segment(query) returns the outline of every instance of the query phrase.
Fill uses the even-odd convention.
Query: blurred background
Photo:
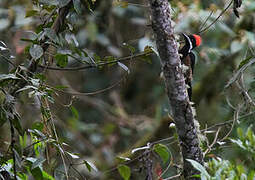
[[[120,180],[120,175],[115,176],[116,171],[110,169],[116,166],[116,156],[129,156],[131,150],[145,145],[149,142],[163,140],[175,134],[175,129],[168,126],[172,120],[168,117],[169,109],[163,81],[160,75],[161,71],[159,57],[154,53],[146,59],[138,58],[125,62],[130,72],[117,65],[109,66],[97,69],[88,69],[81,71],[45,71],[46,81],[51,87],[62,86],[70,87],[66,91],[86,93],[96,92],[111,86],[116,85],[108,90],[90,95],[83,94],[79,95],[59,92],[55,97],[55,102],[50,105],[58,135],[61,140],[70,145],[67,149],[94,163],[100,172],[88,173],[83,166],[75,167],[80,171],[96,179],[108,179],[112,176]],[[242,61],[254,55],[255,36],[254,32],[255,22],[255,3],[251,0],[245,0],[239,10],[240,18],[235,17],[231,6],[219,19],[214,25],[202,32],[200,32],[215,20],[230,1],[171,0],[171,4],[173,21],[178,42],[182,46],[180,33],[199,34],[203,39],[202,45],[194,50],[197,59],[195,69],[193,83],[193,99],[196,110],[196,118],[200,124],[200,129],[204,129],[216,124],[232,120],[237,107],[242,104],[239,113],[240,117],[254,110],[253,105],[248,103],[237,86],[225,87]],[[109,56],[123,57],[142,52],[147,45],[155,47],[155,42],[150,23],[150,9],[146,0],[126,1],[96,0],[92,8],[92,12],[85,8],[80,16],[71,12],[67,17],[67,22],[74,29],[64,36],[75,45],[102,58]],[[40,17],[50,12],[41,11],[37,16],[25,18],[27,10],[37,9],[30,0],[0,0],[0,38],[11,50],[11,54],[15,57],[14,64],[28,64],[27,57],[24,53],[26,46],[30,43],[19,40],[23,38],[28,38],[32,36],[35,29],[41,22]],[[40,122],[40,107],[36,99],[30,98],[24,93],[20,97],[16,107],[21,116],[23,129],[29,129],[33,123]],[[243,152],[230,145],[223,146],[218,145],[211,153],[232,161],[239,161],[246,156]],[[252,99],[254,96],[254,67],[248,67],[242,76],[242,83]],[[167,145],[174,158],[174,163],[178,164],[180,158],[179,149],[172,138],[161,142]],[[10,138],[7,123],[0,128],[0,148],[2,152],[8,147],[5,143]],[[248,127],[254,120],[254,115],[249,115],[234,128],[230,137],[236,137],[236,127]],[[52,156],[48,167],[62,168],[60,156]],[[12,68],[0,56],[0,73],[6,73]],[[231,130],[231,125],[222,127],[218,137],[223,137]],[[131,172],[140,177],[140,170],[139,159]],[[170,167],[166,175],[168,176],[176,174],[176,167]],[[206,134],[210,142],[214,139],[215,133]],[[69,66],[76,66],[77,62],[69,60]],[[160,162],[159,158],[154,162]]]

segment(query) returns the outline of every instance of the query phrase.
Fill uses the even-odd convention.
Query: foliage
[[[201,176],[200,174],[201,179],[209,179],[207,180],[216,179],[241,179],[250,180],[254,179],[255,174],[255,170],[251,167],[247,167],[245,164],[241,163],[233,162],[216,157],[209,160],[206,164],[207,170],[201,165],[195,161],[193,160],[189,160],[195,168],[201,172]],[[250,150],[255,148],[253,144],[255,139],[255,135],[252,130],[252,129],[251,125],[247,130],[245,134],[244,134],[242,129],[238,127],[238,132],[239,138],[235,140],[231,138],[232,144],[236,144],[241,148],[247,151],[246,155],[247,155],[246,159],[250,159],[253,163],[254,155],[254,151]]]
[[[103,1],[87,0],[52,0],[14,1],[2,0],[0,4],[0,142],[0,180],[16,174],[18,179],[59,179],[70,178],[83,179],[87,178],[110,179],[144,179],[152,174],[155,179],[177,177],[181,176],[181,163],[175,128],[169,128],[169,123],[174,124],[169,108],[160,76],[160,66],[154,40],[150,30],[149,7],[142,1],[135,1],[107,0]],[[227,5],[227,1],[175,1],[170,2],[172,6],[172,17],[175,23],[175,33],[201,33],[203,44],[195,53],[197,58],[193,84],[193,100],[195,104],[197,117],[201,128],[201,141],[207,162],[204,167],[193,160],[189,160],[201,173],[203,179],[254,179],[254,150],[255,136],[252,124],[254,119],[254,49],[255,35],[253,31],[255,17],[253,0],[244,0],[239,14],[241,18],[237,19],[231,10],[232,6],[216,20]],[[73,3],[64,19],[64,23],[55,23],[60,19],[61,10],[65,9],[69,3]],[[178,44],[182,45],[181,39],[177,36]]]

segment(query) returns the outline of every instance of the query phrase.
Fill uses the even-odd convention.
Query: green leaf
[[[249,57],[241,61],[238,67],[238,70],[250,61],[253,57]]]
[[[110,62],[115,60],[116,59],[112,56],[105,56],[103,59],[103,61]]]
[[[248,176],[247,180],[254,180],[255,175],[255,171],[253,169],[248,175]]]
[[[194,160],[190,159],[186,159],[187,161],[191,163],[193,167],[199,171],[200,171],[202,177],[203,176],[207,176],[205,177],[209,179],[210,177],[209,173],[206,171],[206,170],[201,164]]]
[[[94,53],[93,57],[96,63],[97,63],[101,61],[101,57],[99,55],[95,54]]]
[[[41,46],[39,45],[34,44],[30,47],[29,52],[33,59],[34,58],[36,60],[40,58],[43,54],[43,50]]]
[[[46,82],[46,76],[44,74],[38,73],[39,74],[35,74],[35,78],[38,78],[39,80],[44,82],[45,80]]]
[[[27,145],[27,133],[25,132],[23,136],[19,136],[19,142],[22,148],[25,148]]]
[[[73,2],[74,8],[77,13],[78,14],[82,14],[82,9],[81,8],[82,6],[80,0],[73,0]]]
[[[71,106],[70,108],[73,115],[77,120],[79,118],[79,114],[77,110],[74,106]]]
[[[28,180],[28,176],[24,173],[18,172],[17,174],[20,180]]]
[[[168,148],[164,145],[162,144],[156,144],[153,146],[153,150],[160,156],[164,163],[165,163],[169,160],[169,156],[170,156]]]
[[[15,161],[17,166],[20,168],[22,167],[22,159],[16,150],[14,148]]]
[[[40,131],[42,131],[44,127],[43,123],[41,122],[34,122],[32,125],[32,129],[36,129]]]
[[[122,165],[118,166],[118,171],[123,179],[125,180],[129,180],[131,175],[131,171],[129,167],[125,165]]]
[[[46,180],[54,180],[54,178],[46,172],[44,171],[42,171],[43,179]]]
[[[68,55],[64,54],[57,54],[56,53],[55,58],[57,62],[57,66],[61,67],[62,68],[66,67],[68,63]]]
[[[85,160],[83,161],[87,168],[90,173],[93,168],[94,171],[98,171],[95,165],[92,163],[88,161]]]
[[[38,11],[36,10],[30,10],[26,11],[26,13],[25,17],[27,18],[28,17],[34,16],[38,14]]]
[[[57,85],[53,88],[60,90],[67,89],[69,87],[67,86],[61,85]]]
[[[72,0],[58,0],[59,6],[60,8],[65,6]]]
[[[239,127],[238,126],[237,131],[238,136],[241,140],[245,138],[244,137],[243,129]]]

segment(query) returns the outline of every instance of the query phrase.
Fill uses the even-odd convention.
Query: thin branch
[[[93,64],[84,66],[69,68],[63,68],[53,67],[49,67],[42,65],[38,65],[39,68],[44,68],[49,70],[66,71],[76,71],[88,69],[95,68],[97,68],[108,65],[115,64],[118,62],[120,62],[132,60],[132,59],[141,57],[150,55],[153,53],[147,53],[149,52],[143,53],[145,52],[125,57],[119,58],[113,61],[96,64]]]
[[[219,127],[215,135],[213,142],[212,141],[211,145],[209,145],[207,149],[204,153],[204,156],[211,151],[212,147],[216,144],[220,130],[221,130],[221,127]]]
[[[209,15],[200,27],[202,27],[199,29],[203,29],[210,17],[212,16],[213,12],[212,10],[211,13]]]
[[[121,79],[109,86],[105,88],[98,90],[97,90],[93,92],[84,93],[80,92],[73,92],[75,91],[70,92],[57,89],[53,87],[50,87],[53,89],[60,92],[67,94],[81,96],[86,96],[99,94],[107,91],[115,87],[121,83],[125,78],[125,77],[124,75]]]
[[[231,133],[237,120],[239,117],[239,113],[241,109],[241,107],[242,106],[238,105],[237,109],[234,114],[234,117],[231,128],[227,134],[219,141],[221,141],[225,140]]]
[[[169,180],[173,179],[178,178],[181,176],[181,173],[178,174],[164,179],[162,180]]]
[[[14,179],[17,180],[17,175],[16,164],[16,160],[14,147],[15,143],[15,136],[14,138],[15,134],[14,128],[13,126],[12,119],[9,119],[10,126],[11,136],[11,146],[10,144],[11,148],[13,161],[13,165]]]
[[[216,19],[209,25],[200,31],[199,34],[201,34],[208,30],[211,26],[215,24],[219,19],[229,8],[233,2],[233,0],[231,0],[227,7],[223,10],[222,11]]]

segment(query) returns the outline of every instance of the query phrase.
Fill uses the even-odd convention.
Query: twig
[[[242,106],[238,105],[237,110],[236,110],[234,115],[234,119],[232,123],[231,129],[229,131],[220,141],[222,141],[226,139],[230,134],[232,131],[234,127],[235,123],[239,117],[239,113],[241,109],[241,107]]]
[[[144,56],[150,55],[153,53],[149,53],[145,52],[147,53],[141,53],[134,55],[129,56],[120,58],[113,61],[108,62],[100,63],[96,65],[94,64],[78,67],[69,68],[65,68],[51,67],[52,66],[48,67],[43,65],[38,65],[39,68],[44,68],[49,70],[66,71],[76,71],[88,69],[93,68],[97,68],[108,65],[117,63],[118,62],[126,61],[131,60],[135,58],[138,58]]]
[[[204,153],[204,156],[211,151],[211,148],[216,144],[220,130],[221,130],[221,127],[219,127],[215,135],[213,142],[212,141],[211,145],[209,145],[207,149]]]
[[[209,25],[200,31],[199,30],[199,34],[201,34],[208,30],[212,25],[216,23],[221,16],[228,10],[231,5],[233,1],[234,0],[231,0],[227,7],[223,10],[215,20]]]
[[[206,24],[210,17],[212,16],[213,12],[212,10],[211,13],[209,15],[200,27],[202,27],[199,29],[203,29],[203,28]]]
[[[29,145],[24,148],[24,150],[26,150],[35,145],[46,140],[47,140],[47,138],[43,138],[45,139],[40,140]]]
[[[11,146],[10,144],[12,153],[13,161],[13,165],[14,179],[17,180],[17,175],[16,164],[16,160],[14,147],[15,143],[15,136],[14,138],[15,133],[12,121],[12,119],[9,119],[10,126],[11,136]]]
[[[181,176],[181,173],[178,174],[164,179],[162,180],[169,180],[177,178]]]
[[[93,92],[84,93],[80,92],[73,92],[75,91],[70,92],[57,89],[53,87],[50,87],[53,89],[60,92],[73,95],[82,96],[86,96],[99,94],[107,91],[117,86],[118,85],[124,80],[125,76],[122,77],[122,78],[113,84],[103,89],[97,90]]]

